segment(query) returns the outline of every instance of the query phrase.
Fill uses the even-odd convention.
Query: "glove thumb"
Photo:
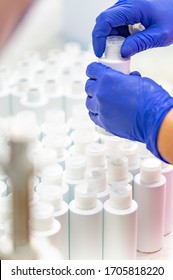
[[[134,71],[129,74],[132,76],[137,76],[141,77],[141,75],[138,71]]]
[[[146,50],[150,48],[157,47],[161,44],[159,44],[160,39],[160,35],[157,29],[155,29],[152,27],[151,27],[144,30],[131,35],[126,38],[123,44],[121,51],[122,57],[127,58],[129,58],[135,54],[142,51]]]

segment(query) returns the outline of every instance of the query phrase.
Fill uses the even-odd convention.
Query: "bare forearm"
[[[173,109],[171,109],[166,116],[161,126],[159,131],[157,145],[158,143],[158,150],[161,156],[166,159],[166,160],[172,164],[173,164]]]

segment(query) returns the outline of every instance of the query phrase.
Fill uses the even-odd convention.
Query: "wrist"
[[[161,125],[158,133],[157,142],[158,151],[161,157],[165,159],[165,161],[166,161],[173,164],[173,109],[172,107],[166,115]]]

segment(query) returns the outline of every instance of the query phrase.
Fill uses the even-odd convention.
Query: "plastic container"
[[[118,186],[111,189],[110,195],[110,199],[105,202],[104,207],[104,240],[103,259],[122,260],[129,260],[136,259],[137,245],[137,212],[138,206],[136,202],[132,198],[132,188],[129,184],[124,186]]]
[[[106,170],[102,168],[92,167],[94,168],[88,168],[86,169],[84,177],[85,183],[94,188],[96,188],[95,189],[97,193],[97,199],[99,199],[103,204],[109,197],[110,190],[107,185],[106,174]]]
[[[69,202],[74,199],[74,191],[75,187],[79,184],[84,180],[84,176],[86,165],[86,160],[84,156],[78,155],[74,155],[67,158],[67,159],[65,163],[65,169],[63,179],[64,183],[66,183],[69,187]]]
[[[63,200],[62,188],[56,186],[51,185],[48,189],[43,189],[41,193],[41,201],[47,202],[51,204],[53,206],[54,210],[54,218],[60,222],[61,226],[61,230],[59,234],[59,244],[58,248],[62,255],[62,258],[67,260],[68,258],[69,260],[69,227],[68,208],[68,204],[65,202]]]
[[[166,193],[165,210],[165,220],[164,231],[164,235],[165,235],[169,234],[172,230],[173,216],[173,166],[162,162],[162,174],[166,179]]]
[[[123,73],[125,74],[129,74],[130,72],[130,59],[126,59],[122,58],[121,53],[121,47],[125,39],[124,37],[120,36],[108,36],[107,38],[105,52],[103,56],[104,57],[99,58],[99,62],[106,66]],[[98,127],[98,131],[102,134],[106,135],[110,135],[112,134],[106,131],[102,128]]]
[[[102,260],[102,238],[103,216],[103,204],[97,199],[96,192],[92,188],[88,188],[86,184],[80,185],[75,189],[75,199],[69,203],[70,217],[70,260]]]
[[[139,208],[138,215],[138,236],[137,249],[141,252],[145,252],[149,253],[158,251],[163,247],[163,243],[165,218],[165,200],[166,190],[165,186],[166,182],[165,176],[161,175],[161,163],[159,159],[153,158],[149,158],[142,161],[140,168],[140,173],[134,177],[134,198],[138,204]]]

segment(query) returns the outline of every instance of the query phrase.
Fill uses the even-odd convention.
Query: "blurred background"
[[[8,64],[15,65],[16,61],[19,60],[24,52],[32,50],[39,50],[44,57],[50,48],[55,48],[63,45],[63,43],[72,41],[80,43],[83,50],[87,50],[91,42],[91,34],[97,15],[103,10],[109,7],[115,3],[115,0],[50,0],[37,0],[35,4],[25,17],[23,21],[0,56],[0,62],[3,64]],[[161,80],[167,81],[172,83],[173,81],[172,75],[173,71],[173,46],[151,50],[142,53],[132,58],[132,70],[135,69],[139,70],[144,75],[153,78],[159,82]]]

